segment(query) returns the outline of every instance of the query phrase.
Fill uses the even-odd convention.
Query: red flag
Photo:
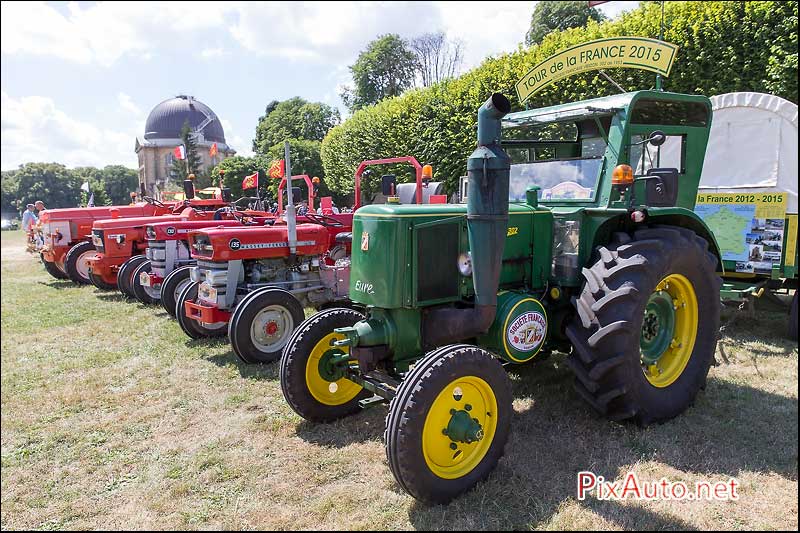
[[[174,150],[174,157],[179,160],[184,160],[186,157],[186,153],[185,146],[181,145],[180,146],[176,146]]]
[[[216,143],[214,143],[210,148],[210,149],[209,153],[211,158],[215,157],[216,156],[218,152],[218,148]]]
[[[594,7],[601,4],[608,3],[608,0],[605,0],[601,1],[588,1],[589,8],[590,7]]]
[[[254,174],[246,176],[243,180],[242,185],[242,190],[253,188],[258,188],[258,170]]]
[[[278,160],[273,160],[270,164],[270,166],[267,172],[269,177],[277,179],[283,178],[285,174],[285,162],[282,158]]]

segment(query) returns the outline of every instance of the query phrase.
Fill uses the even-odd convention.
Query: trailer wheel
[[[472,488],[490,474],[503,454],[509,434],[512,409],[511,381],[498,360],[489,352],[477,347],[462,344],[443,347],[429,353],[417,363],[401,384],[389,408],[385,433],[385,446],[389,466],[399,485],[416,499],[431,503],[445,503]]]
[[[294,330],[305,318],[302,304],[291,294],[283,289],[267,287],[250,293],[237,305],[229,323],[228,335],[235,353],[244,362],[250,364],[273,362],[280,358],[283,348],[287,345]]]
[[[798,341],[798,291],[796,288],[792,301],[789,316],[788,336],[791,340]]]
[[[669,226],[656,226],[636,231],[633,237],[619,232],[608,247],[599,247],[599,260],[590,268],[582,269],[585,280],[580,297],[572,300],[578,312],[566,331],[574,349],[567,361],[576,376],[575,385],[577,392],[597,411],[613,420],[632,420],[641,425],[665,421],[678,415],[692,405],[700,389],[704,388],[709,368],[713,361],[720,321],[720,279],[716,273],[717,259],[708,249],[707,241],[688,229]]]
[[[64,270],[68,277],[74,282],[80,284],[90,284],[88,259],[96,253],[96,249],[92,243],[84,241],[72,246],[65,255],[64,264]]]
[[[155,289],[148,286],[142,285],[140,278],[141,273],[149,273],[151,270],[151,262],[148,260],[140,263],[136,268],[132,269],[132,272],[130,284],[131,291],[137,300],[146,305],[152,305],[158,303],[160,296],[160,289]]]
[[[62,280],[69,279],[69,276],[64,272],[53,262],[49,262],[45,260],[43,253],[40,253],[40,258],[47,273],[57,280]]]
[[[134,269],[147,260],[147,258],[143,255],[136,255],[125,261],[120,267],[117,273],[117,287],[126,297],[133,299],[135,296],[132,291],[131,285],[132,273]]]
[[[105,281],[101,277],[94,274],[90,270],[88,276],[92,284],[96,287],[101,290],[108,291],[116,290],[117,288],[116,284],[112,284]]]
[[[329,422],[352,414],[359,411],[359,401],[370,396],[362,387],[343,376],[340,367],[329,364],[332,358],[350,353],[348,347],[336,348],[330,345],[333,340],[341,339],[345,336],[334,333],[335,328],[348,327],[365,318],[362,314],[347,308],[336,308],[322,311],[308,318],[298,326],[284,349],[280,367],[280,382],[285,399],[295,412],[305,419],[316,422]]]
[[[185,266],[172,271],[162,282],[160,293],[160,301],[162,306],[171,317],[176,318],[176,309],[177,301],[182,291],[191,283],[190,274],[191,266]]]
[[[183,290],[178,299],[176,306],[176,318],[178,323],[181,328],[190,338],[195,339],[224,336],[227,332],[227,323],[223,322],[211,324],[202,323],[187,316],[185,312],[185,301],[197,299],[199,282],[192,282]]]

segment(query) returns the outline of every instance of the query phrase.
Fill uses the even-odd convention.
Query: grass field
[[[2,529],[238,528],[427,529],[798,529],[798,344],[785,340],[786,314],[763,312],[755,318],[735,317],[723,342],[732,364],[712,367],[707,388],[688,412],[672,422],[644,429],[611,423],[597,417],[573,392],[570,375],[560,355],[513,371],[515,417],[505,456],[489,480],[448,506],[425,506],[414,501],[396,485],[386,463],[382,440],[386,407],[377,407],[335,424],[315,425],[303,421],[285,404],[277,377],[277,365],[247,366],[239,362],[225,341],[190,341],[162,309],[123,301],[122,296],[51,279],[35,258],[23,252],[23,233],[2,231]],[[738,502],[614,502],[576,499],[576,472],[589,469],[610,479],[619,479],[632,470],[643,480],[724,481],[736,476],[742,486]]]

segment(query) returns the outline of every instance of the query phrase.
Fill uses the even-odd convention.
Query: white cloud
[[[224,49],[220,47],[210,48],[203,49],[200,53],[200,57],[204,59],[216,59],[221,57],[225,55],[226,53]]]
[[[140,108],[135,104],[130,96],[126,93],[120,92],[118,95],[118,101],[121,108],[126,111],[138,117],[142,113]]]
[[[87,165],[102,166],[109,164],[122,164],[132,167],[138,166],[133,146],[137,128],[133,123],[129,131],[120,131],[96,126],[91,123],[73,118],[58,108],[51,98],[39,96],[11,97],[3,90],[1,99],[2,129],[0,136],[2,143],[0,167],[4,170],[12,169],[27,162],[38,161],[57,161],[70,167]]]
[[[252,146],[253,141],[252,137],[246,140],[235,132],[233,125],[229,120],[222,118],[220,121],[224,131],[226,140],[229,146],[236,150],[238,155],[246,157],[250,157],[253,155]]]

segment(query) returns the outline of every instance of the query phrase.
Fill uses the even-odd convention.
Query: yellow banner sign
[[[531,96],[549,84],[573,75],[588,71],[609,68],[636,68],[654,72],[668,77],[678,49],[676,45],[659,40],[640,37],[619,37],[592,41],[566,49],[548,58],[531,69],[516,85],[517,92],[520,103],[524,102]]]

